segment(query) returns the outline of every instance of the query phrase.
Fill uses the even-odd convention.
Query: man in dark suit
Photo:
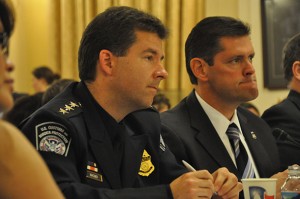
[[[275,140],[268,125],[261,119],[243,108],[238,108],[241,103],[255,99],[258,95],[255,71],[252,61],[255,53],[250,38],[250,28],[241,21],[228,17],[208,17],[199,22],[190,33],[185,44],[186,66],[191,82],[194,86],[194,90],[174,108],[161,114],[163,130],[163,138],[179,162],[183,160],[187,161],[197,169],[206,169],[211,172],[221,167],[226,167],[240,178],[270,177],[279,171],[279,158]],[[227,133],[233,127],[238,134],[239,140],[239,148],[231,144],[231,139]],[[279,173],[284,179],[286,174]],[[241,156],[245,161],[239,161]]]
[[[79,74],[81,82],[73,83],[60,94],[38,110],[22,124],[22,130],[40,153],[47,163],[57,183],[66,197],[72,199],[95,199],[106,198],[127,199],[142,198],[149,199],[194,198],[199,197],[210,198],[215,190],[221,197],[236,198],[242,187],[235,176],[225,168],[220,169],[212,174],[206,171],[189,172],[175,161],[174,156],[165,145],[160,134],[161,126],[158,112],[150,108],[153,98],[157,91],[160,81],[167,77],[167,73],[161,63],[164,57],[163,42],[167,35],[167,30],[159,19],[136,9],[128,7],[111,7],[94,18],[83,34],[79,50]]]
[[[297,34],[288,41],[283,51],[284,56],[283,59],[283,66],[284,70],[285,78],[289,83],[290,91],[286,99],[279,103],[273,106],[268,109],[263,113],[262,118],[271,126],[274,135],[277,139],[277,145],[278,145],[282,168],[287,168],[287,166],[294,164],[300,164],[300,97],[300,34]]]

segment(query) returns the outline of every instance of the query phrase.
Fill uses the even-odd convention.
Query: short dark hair
[[[21,97],[16,100],[14,105],[12,109],[6,113],[4,114],[3,119],[17,126],[26,118],[31,115],[34,111],[41,107],[42,103],[41,104],[42,100],[43,93],[36,93],[36,94],[24,96]]]
[[[250,27],[246,24],[239,20],[229,17],[223,17],[209,17],[205,18],[198,23],[192,30],[187,39],[185,45],[186,67],[190,80],[192,84],[197,84],[197,79],[192,72],[190,66],[190,62],[192,58],[198,57],[204,59],[211,67],[214,63],[214,56],[219,52],[223,50],[219,40],[223,37],[236,37],[248,35],[250,34]]]
[[[60,79],[55,81],[47,88],[47,90],[43,93],[42,100],[42,105],[46,104],[48,102],[52,99],[57,95],[60,93],[68,86],[75,81],[71,79]]]
[[[97,59],[100,51],[104,49],[111,51],[115,56],[122,56],[126,55],[127,51],[132,45],[136,39],[135,31],[139,30],[155,33],[162,39],[166,39],[168,32],[166,28],[158,18],[134,8],[123,6],[118,7],[112,7],[97,15],[90,23],[85,30],[82,37],[79,49],[78,57],[79,71],[79,76],[82,81],[95,81]]]
[[[260,112],[257,107],[253,104],[249,102],[243,102],[245,103],[241,103],[240,106],[246,109],[252,109],[256,111],[259,116],[260,114]]]
[[[169,99],[165,94],[161,93],[157,93],[154,97],[152,104],[152,105],[156,105],[157,106],[157,110],[160,111],[163,107],[163,105],[166,105],[169,110],[171,108],[171,104]]]
[[[299,33],[295,35],[286,43],[284,48],[283,49],[283,64],[285,79],[289,81],[292,79],[293,75],[292,67],[294,62],[296,61],[300,61],[300,33]]]
[[[35,78],[40,79],[45,79],[48,84],[49,85],[55,81],[56,80],[60,79],[60,75],[55,73],[47,66],[40,66],[36,68],[32,71],[32,75],[33,74]]]
[[[9,38],[10,37],[14,28],[15,19],[15,15],[13,7],[10,1],[6,0],[0,0],[0,18],[2,22],[4,29],[4,30]]]

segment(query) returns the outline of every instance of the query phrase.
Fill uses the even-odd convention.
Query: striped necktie
[[[242,179],[247,178],[254,178],[254,171],[252,163],[249,158],[245,149],[242,144],[240,146],[240,132],[237,126],[233,123],[228,127],[228,128],[226,133],[230,141],[232,148],[234,151],[235,156],[237,165],[237,168]]]

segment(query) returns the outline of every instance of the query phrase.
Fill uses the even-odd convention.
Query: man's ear
[[[293,64],[292,68],[293,74],[294,77],[298,80],[300,80],[300,61],[295,61]]]
[[[208,65],[203,59],[199,58],[196,57],[196,58],[191,59],[190,64],[191,69],[196,78],[202,80],[202,81],[206,81],[207,79],[207,69]]]
[[[101,50],[99,53],[99,58],[98,56],[100,69],[101,70],[105,73],[108,74],[112,74],[112,69],[114,56],[112,52],[108,50]]]

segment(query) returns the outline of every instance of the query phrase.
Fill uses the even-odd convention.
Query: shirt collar
[[[209,118],[212,124],[216,130],[220,137],[221,136],[226,135],[227,137],[226,132],[228,127],[231,123],[235,123],[241,132],[241,129],[236,109],[234,112],[234,114],[231,120],[230,121],[222,114],[206,102],[198,95],[196,91],[195,90],[195,94],[197,99],[202,107]]]
[[[119,126],[123,124],[123,122],[118,123],[109,113],[105,111],[101,105],[96,101],[88,89],[85,83],[83,81],[84,89],[86,89],[87,93],[86,97],[90,99],[88,100],[91,101],[93,105],[93,108],[95,108],[98,115],[101,119],[98,120],[100,121],[102,120],[105,127],[111,139],[114,140],[116,136]]]

